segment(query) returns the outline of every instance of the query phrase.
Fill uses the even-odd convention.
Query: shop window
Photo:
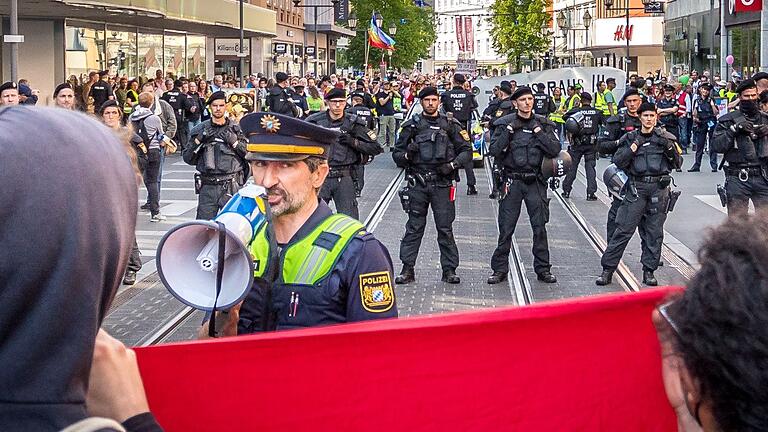
[[[107,61],[105,57],[105,34],[102,26],[72,25],[68,24],[65,29],[66,58],[65,60],[67,76],[75,75],[83,82],[87,81],[87,76],[89,72],[103,70],[107,67]]]
[[[138,36],[137,50],[138,54],[138,73],[140,77],[153,79],[157,70],[163,70],[163,34],[144,33],[140,32]]]
[[[167,34],[164,37],[164,70],[166,74],[171,73],[177,78],[186,75],[186,67],[185,62],[186,58],[185,41],[185,35]]]
[[[732,68],[744,77],[751,75],[759,71],[760,53],[760,29],[759,25],[751,25],[730,29],[731,37],[732,51],[734,58],[734,62]]]
[[[117,28],[108,27],[106,43],[108,67],[111,75],[131,77],[136,77],[138,69],[138,59],[136,53],[136,34],[135,30],[124,30]]]
[[[188,77],[199,76],[206,78],[206,65],[205,42],[205,36],[187,35],[187,71]]]

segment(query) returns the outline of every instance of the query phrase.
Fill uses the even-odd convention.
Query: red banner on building
[[[465,33],[463,27],[463,21],[461,16],[455,17],[456,27],[456,34],[459,51],[465,51]]]
[[[743,12],[762,11],[762,0],[730,0],[731,2],[735,2],[734,7],[734,11],[738,13],[739,12]]]
[[[664,392],[659,344],[651,318],[652,310],[672,291],[669,287],[628,294],[618,294],[480,311],[369,322],[135,349],[151,409],[166,431],[221,430],[349,431],[384,432],[409,430],[428,431],[608,431],[639,432],[676,430],[676,419]]]
[[[466,43],[466,50],[470,55],[474,55],[474,45],[473,22],[473,18],[467,15],[464,19],[464,27]]]

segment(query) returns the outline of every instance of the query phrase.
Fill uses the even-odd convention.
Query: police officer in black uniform
[[[476,110],[478,106],[477,102],[473,94],[463,89],[466,78],[461,74],[453,74],[453,86],[451,90],[444,92],[441,96],[441,105],[445,113],[454,117],[462,126],[464,130],[471,134],[471,124],[472,112]],[[467,177],[467,195],[477,195],[476,180],[472,159],[470,159],[463,167]]]
[[[581,107],[575,108],[564,115],[566,129],[571,135],[570,144],[568,150],[571,156],[573,164],[562,185],[564,198],[569,198],[581,159],[584,158],[587,181],[587,192],[586,201],[597,201],[596,193],[597,189],[595,166],[596,166],[596,136],[605,120],[601,111],[591,106],[592,96],[584,91],[581,95]]]
[[[424,113],[415,115],[403,124],[402,131],[392,155],[397,167],[406,168],[409,187],[401,192],[401,200],[408,215],[405,234],[401,240],[400,256],[403,266],[401,273],[396,279],[396,283],[405,284],[415,281],[414,267],[426,224],[426,216],[431,205],[437,230],[441,265],[443,273],[442,281],[454,284],[461,283],[455,271],[459,264],[459,256],[451,225],[455,218],[455,170],[471,160],[472,153],[469,135],[459,122],[438,112],[439,100],[437,88],[429,86],[422,89],[418,95]]]
[[[349,98],[351,105],[347,110],[348,114],[356,115],[366,120],[366,127],[372,131],[375,129],[375,117],[373,111],[365,105],[365,92],[357,90],[351,93],[350,98]],[[356,191],[356,196],[360,198],[365,182],[365,165],[367,162],[356,166],[353,177]],[[370,136],[375,136],[375,131],[374,133]]]
[[[548,118],[550,114],[555,112],[558,108],[555,104],[551,96],[547,95],[544,91],[546,87],[543,83],[538,83],[536,86],[536,92],[534,95],[534,113]]]
[[[307,122],[330,128],[337,128],[342,132],[337,142],[332,145],[328,159],[330,171],[320,192],[320,197],[327,202],[333,199],[338,213],[343,213],[356,219],[360,218],[353,176],[358,165],[367,162],[374,156],[383,152],[382,148],[376,141],[376,134],[367,127],[367,119],[353,114],[345,114],[346,102],[346,94],[343,89],[333,88],[325,97],[329,109],[324,112],[315,113],[307,118]]]
[[[504,86],[509,87],[509,81],[503,80],[498,86],[494,87],[493,92],[493,96],[490,100],[488,105],[483,112],[481,116],[481,121],[485,123],[492,119],[498,108],[498,106],[502,99],[502,97],[499,92],[500,87]]]
[[[184,83],[180,80],[175,80],[173,89],[164,93],[161,98],[163,100],[167,102],[173,109],[177,124],[175,139],[181,146],[188,142],[189,131],[188,128],[188,123],[185,117],[187,111],[191,110],[194,103],[187,94],[184,93],[181,88]]]
[[[356,82],[356,88],[355,93],[361,93],[363,96],[363,103],[365,107],[372,110],[376,107],[372,97],[370,93],[366,91],[365,86],[365,81],[362,79],[358,79]]]
[[[551,120],[533,113],[534,97],[530,87],[519,87],[511,97],[516,103],[518,111],[496,121],[497,127],[491,140],[490,152],[503,168],[503,184],[500,190],[500,201],[498,219],[500,233],[497,246],[491,260],[492,275],[488,278],[487,283],[496,284],[506,280],[509,269],[509,256],[512,239],[520,213],[522,202],[525,202],[533,232],[533,243],[534,267],[538,280],[548,283],[554,283],[558,280],[551,272],[546,225],[549,219],[549,200],[547,196],[547,187],[541,168],[544,157],[556,157],[560,150],[560,144],[555,131],[555,125]]]
[[[516,111],[516,109],[511,98],[512,90],[508,84],[503,83],[499,86],[498,93],[499,97],[494,100],[494,111],[484,115],[484,118],[487,123],[489,133],[488,136],[492,137],[496,127],[495,122],[503,117]],[[502,175],[502,166],[494,159],[492,166],[492,190],[488,197],[491,199],[497,199]]]
[[[195,165],[198,172],[195,176],[195,185],[198,195],[197,219],[213,219],[230,198],[241,187],[247,174],[244,175],[246,148],[245,138],[238,124],[226,116],[226,94],[220,90],[210,96],[208,103],[212,118],[197,125],[190,133],[190,140],[182,152],[183,160],[190,165]]]
[[[109,72],[105,70],[99,72],[99,80],[91,86],[89,96],[94,100],[94,106],[97,110],[108,100],[115,100],[113,89],[105,79]]]
[[[662,127],[657,127],[658,114],[656,106],[651,103],[643,103],[638,110],[641,122],[641,128],[627,133],[619,140],[618,147],[612,159],[615,165],[626,172],[629,178],[626,193],[616,217],[616,230],[610,239],[601,260],[603,271],[596,281],[596,285],[606,285],[611,282],[613,273],[618,266],[624,251],[638,226],[645,226],[639,233],[648,247],[643,247],[641,261],[643,268],[643,283],[654,286],[658,284],[653,272],[659,267],[663,237],[663,227],[670,204],[670,172],[682,164],[682,152],[675,141],[675,137]]]
[[[625,134],[639,129],[641,125],[637,110],[638,110],[642,102],[641,94],[635,89],[630,89],[624,94],[625,109],[620,111],[617,115],[609,117],[606,121],[605,127],[598,138],[598,148],[599,152],[602,157],[610,157],[615,153],[618,148],[619,139]],[[622,200],[614,197],[609,210],[607,220],[607,232],[606,239],[610,240],[616,228],[616,214],[621,204]],[[642,223],[639,228],[641,232],[641,240],[645,237],[642,232],[644,226]]]
[[[269,111],[298,118],[302,116],[300,110],[292,101],[288,92],[288,75],[283,72],[278,72],[275,76],[275,85],[269,89],[266,101]]]
[[[725,189],[718,192],[726,203],[729,215],[743,215],[747,213],[750,198],[757,209],[768,207],[768,114],[759,110],[757,87],[754,80],[749,79],[742,82],[737,89],[740,101],[737,109],[720,117],[710,148],[724,156]]]

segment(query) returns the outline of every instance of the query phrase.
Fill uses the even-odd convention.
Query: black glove
[[[449,162],[451,163],[445,163],[438,166],[437,167],[437,172],[443,176],[447,176],[452,175],[455,169],[453,162]]]
[[[768,135],[768,125],[764,125],[762,124],[753,127],[754,133],[757,137],[763,137]]]
[[[414,161],[418,155],[419,153],[419,147],[417,143],[412,141],[408,144],[406,152],[406,156],[409,161]]]
[[[339,143],[345,146],[354,148],[355,146],[355,139],[348,133],[343,133],[339,138]]]
[[[749,135],[754,134],[755,132],[754,126],[750,123],[746,121],[744,121],[735,125],[735,131],[740,134]]]

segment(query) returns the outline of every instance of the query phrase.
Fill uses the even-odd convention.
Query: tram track
[[[193,318],[197,310],[189,306],[184,306],[173,314],[170,318],[161,325],[141,339],[136,345],[142,347],[156,345],[164,342]],[[364,222],[367,231],[373,232],[381,221],[386,211],[389,207],[396,196],[400,186],[405,177],[405,170],[401,168],[387,186],[384,192],[374,205]]]

